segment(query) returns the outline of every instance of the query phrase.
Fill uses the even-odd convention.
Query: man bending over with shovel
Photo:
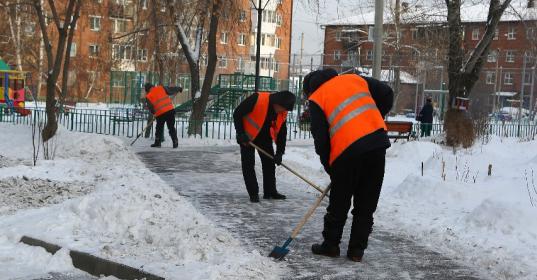
[[[339,246],[352,198],[354,207],[351,234],[346,257],[353,261],[360,262],[367,246],[373,223],[373,214],[376,210],[384,175],[386,149],[390,146],[383,117],[390,111],[393,101],[393,91],[389,86],[377,80],[353,74],[338,75],[334,69],[326,69],[312,72],[305,77],[303,83],[304,94],[308,96],[311,121],[311,132],[314,138],[315,150],[331,180],[330,202],[324,218],[323,243],[312,245],[312,253],[336,258],[340,254]]]
[[[287,197],[279,193],[276,188],[275,169],[275,164],[281,164],[282,158],[285,151],[286,139],[287,134],[286,121],[287,113],[293,109],[296,98],[290,91],[281,91],[272,94],[264,92],[256,93],[247,98],[239,104],[235,110],[233,115],[237,138],[237,141],[241,148],[241,159],[243,176],[248,193],[250,197],[250,201],[254,203],[259,202],[259,189],[254,168],[255,164],[255,148],[249,143],[252,142],[271,155],[275,159],[273,160],[259,151],[263,173],[263,199],[284,199]],[[276,155],[274,151],[272,144],[274,140],[276,143]]]

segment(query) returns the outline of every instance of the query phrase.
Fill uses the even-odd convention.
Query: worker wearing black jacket
[[[285,149],[287,132],[286,121],[287,111],[292,110],[296,98],[290,91],[282,91],[271,94],[267,93],[256,93],[247,98],[238,105],[233,114],[238,144],[240,144],[242,169],[244,180],[251,202],[259,202],[259,189],[254,167],[255,165],[255,149],[248,143],[251,141],[274,157],[273,160],[259,152],[261,160],[263,173],[263,190],[265,199],[284,199],[287,197],[279,193],[276,188],[275,169],[275,164],[281,164],[282,159]],[[276,141],[276,153],[274,154],[272,141]]]
[[[393,92],[391,88],[378,80],[353,74],[339,75],[332,69],[313,71],[305,77],[303,84],[304,92],[310,101],[309,108],[311,119],[311,132],[314,139],[315,149],[326,171],[330,175],[331,181],[330,201],[324,218],[323,243],[312,245],[312,253],[334,257],[340,254],[339,245],[353,196],[353,219],[347,257],[354,261],[361,261],[373,224],[373,214],[376,209],[384,176],[385,158],[385,151],[390,145],[383,118],[391,109],[393,101]]]

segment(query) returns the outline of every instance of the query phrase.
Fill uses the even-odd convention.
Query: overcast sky
[[[292,37],[292,47],[293,53],[299,54],[301,46],[301,34],[304,33],[304,53],[309,55],[313,54],[318,55],[322,54],[323,46],[324,30],[321,29],[321,25],[330,22],[331,20],[345,18],[350,16],[358,10],[372,6],[370,0],[294,0],[294,6]],[[309,56],[307,60],[309,64]]]

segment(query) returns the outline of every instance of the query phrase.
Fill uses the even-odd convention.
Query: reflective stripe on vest
[[[153,107],[155,112],[154,115],[157,117],[165,113],[174,109],[173,104],[171,98],[167,94],[163,86],[154,86],[146,96],[149,101]]]
[[[264,92],[260,92],[257,99],[256,103],[252,111],[243,118],[243,124],[245,132],[252,141],[256,138],[264,124],[268,113],[270,101],[269,100],[270,93]],[[275,122],[271,123],[270,134],[274,141],[276,141],[279,132],[282,126],[286,119],[287,115],[287,110],[278,114]]]
[[[367,81],[359,76],[354,74],[347,74],[334,77],[319,88],[310,96],[309,100],[315,103],[322,109],[329,124],[330,143],[331,148],[329,162],[331,164],[353,143],[361,138],[381,129],[387,130],[384,121],[368,89]]]

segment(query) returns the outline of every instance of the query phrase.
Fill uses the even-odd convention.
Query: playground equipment
[[[30,115],[31,111],[25,108],[25,77],[26,73],[22,71],[10,70],[8,66],[2,61],[0,61],[0,113],[7,112],[7,113],[14,112],[24,116]]]
[[[218,84],[211,88],[209,100],[205,114],[208,118],[213,119],[228,120],[232,119],[233,110],[238,104],[240,102],[254,92],[255,79],[255,75],[247,75],[240,73],[235,73],[233,74],[220,74],[218,77]],[[277,87],[276,80],[271,77],[263,76],[260,79],[259,91],[268,92],[272,92],[277,91]],[[192,108],[192,100],[189,100],[175,107],[177,112],[180,114],[190,112]]]

